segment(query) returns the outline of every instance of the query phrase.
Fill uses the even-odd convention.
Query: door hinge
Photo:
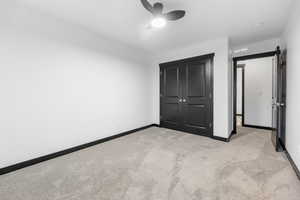
[[[212,127],[212,123],[209,123],[209,127],[211,128]]]
[[[212,93],[210,93],[209,96],[210,100],[212,97]]]

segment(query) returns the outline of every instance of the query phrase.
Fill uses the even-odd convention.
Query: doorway
[[[245,71],[245,64],[239,64],[237,65],[236,74],[236,79],[237,86],[236,91],[237,95],[236,100],[237,105],[236,106],[236,125],[239,126],[244,126],[244,89]]]
[[[243,127],[265,129],[272,131],[272,141],[277,151],[284,148],[285,129],[284,131],[285,123],[285,67],[282,62],[284,58],[281,53],[279,46],[275,51],[233,58],[234,69],[233,98],[233,125],[234,133],[238,133],[238,128]]]

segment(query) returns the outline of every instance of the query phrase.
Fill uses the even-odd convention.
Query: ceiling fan
[[[163,13],[163,9],[164,7],[162,3],[157,2],[152,5],[147,1],[149,0],[141,0],[141,2],[145,9],[149,11],[149,12],[153,14],[154,18],[151,23],[152,27],[159,28],[163,27],[166,25],[166,21],[168,20],[171,21],[175,21],[180,19],[184,17],[186,12],[183,10],[177,10],[171,11],[167,13]]]

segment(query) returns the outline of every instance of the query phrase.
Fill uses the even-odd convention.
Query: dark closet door
[[[212,86],[211,59],[200,59],[195,61],[187,62],[184,68],[183,85],[183,106],[182,110],[183,114],[183,120],[184,129],[189,132],[201,135],[212,135],[212,126],[213,122],[212,109],[213,93]]]
[[[213,136],[213,81],[212,64],[213,54],[162,64],[160,66],[160,125],[164,127],[184,131],[195,134],[209,136]]]
[[[175,63],[176,64],[171,64],[164,67],[160,69],[161,78],[160,91],[160,114],[161,126],[174,129],[180,129],[182,124],[181,105],[181,97],[182,95],[180,79],[181,70],[180,65]]]

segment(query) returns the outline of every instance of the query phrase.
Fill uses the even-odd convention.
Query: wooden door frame
[[[279,53],[280,55],[280,49],[278,46],[276,51],[271,51],[262,53],[254,54],[243,56],[233,57],[233,134],[236,134],[237,132],[236,120],[237,108],[237,75],[238,61],[243,61],[248,60],[261,58],[270,57],[277,55]],[[247,126],[244,122],[244,90],[243,93],[243,126]],[[249,124],[248,127],[257,128],[265,128],[267,127],[250,126]]]
[[[161,92],[162,76],[162,72],[161,74],[162,69],[170,65],[176,64],[181,65],[178,67],[181,67],[185,65],[185,63],[201,60],[206,59],[210,59],[211,63],[210,64],[210,70],[211,78],[210,76],[211,94],[211,101],[210,105],[211,113],[210,117],[211,125],[211,133],[209,136],[207,135],[203,135],[209,137],[214,138],[214,94],[214,59],[215,53],[211,53],[209,54],[208,54],[192,57],[181,59],[163,63],[160,63],[159,65],[160,71],[159,69],[160,75],[158,76],[160,76],[159,80],[160,80],[159,86],[160,90],[160,113],[159,111],[160,119],[160,125],[161,123],[161,114],[162,110],[161,96]]]

